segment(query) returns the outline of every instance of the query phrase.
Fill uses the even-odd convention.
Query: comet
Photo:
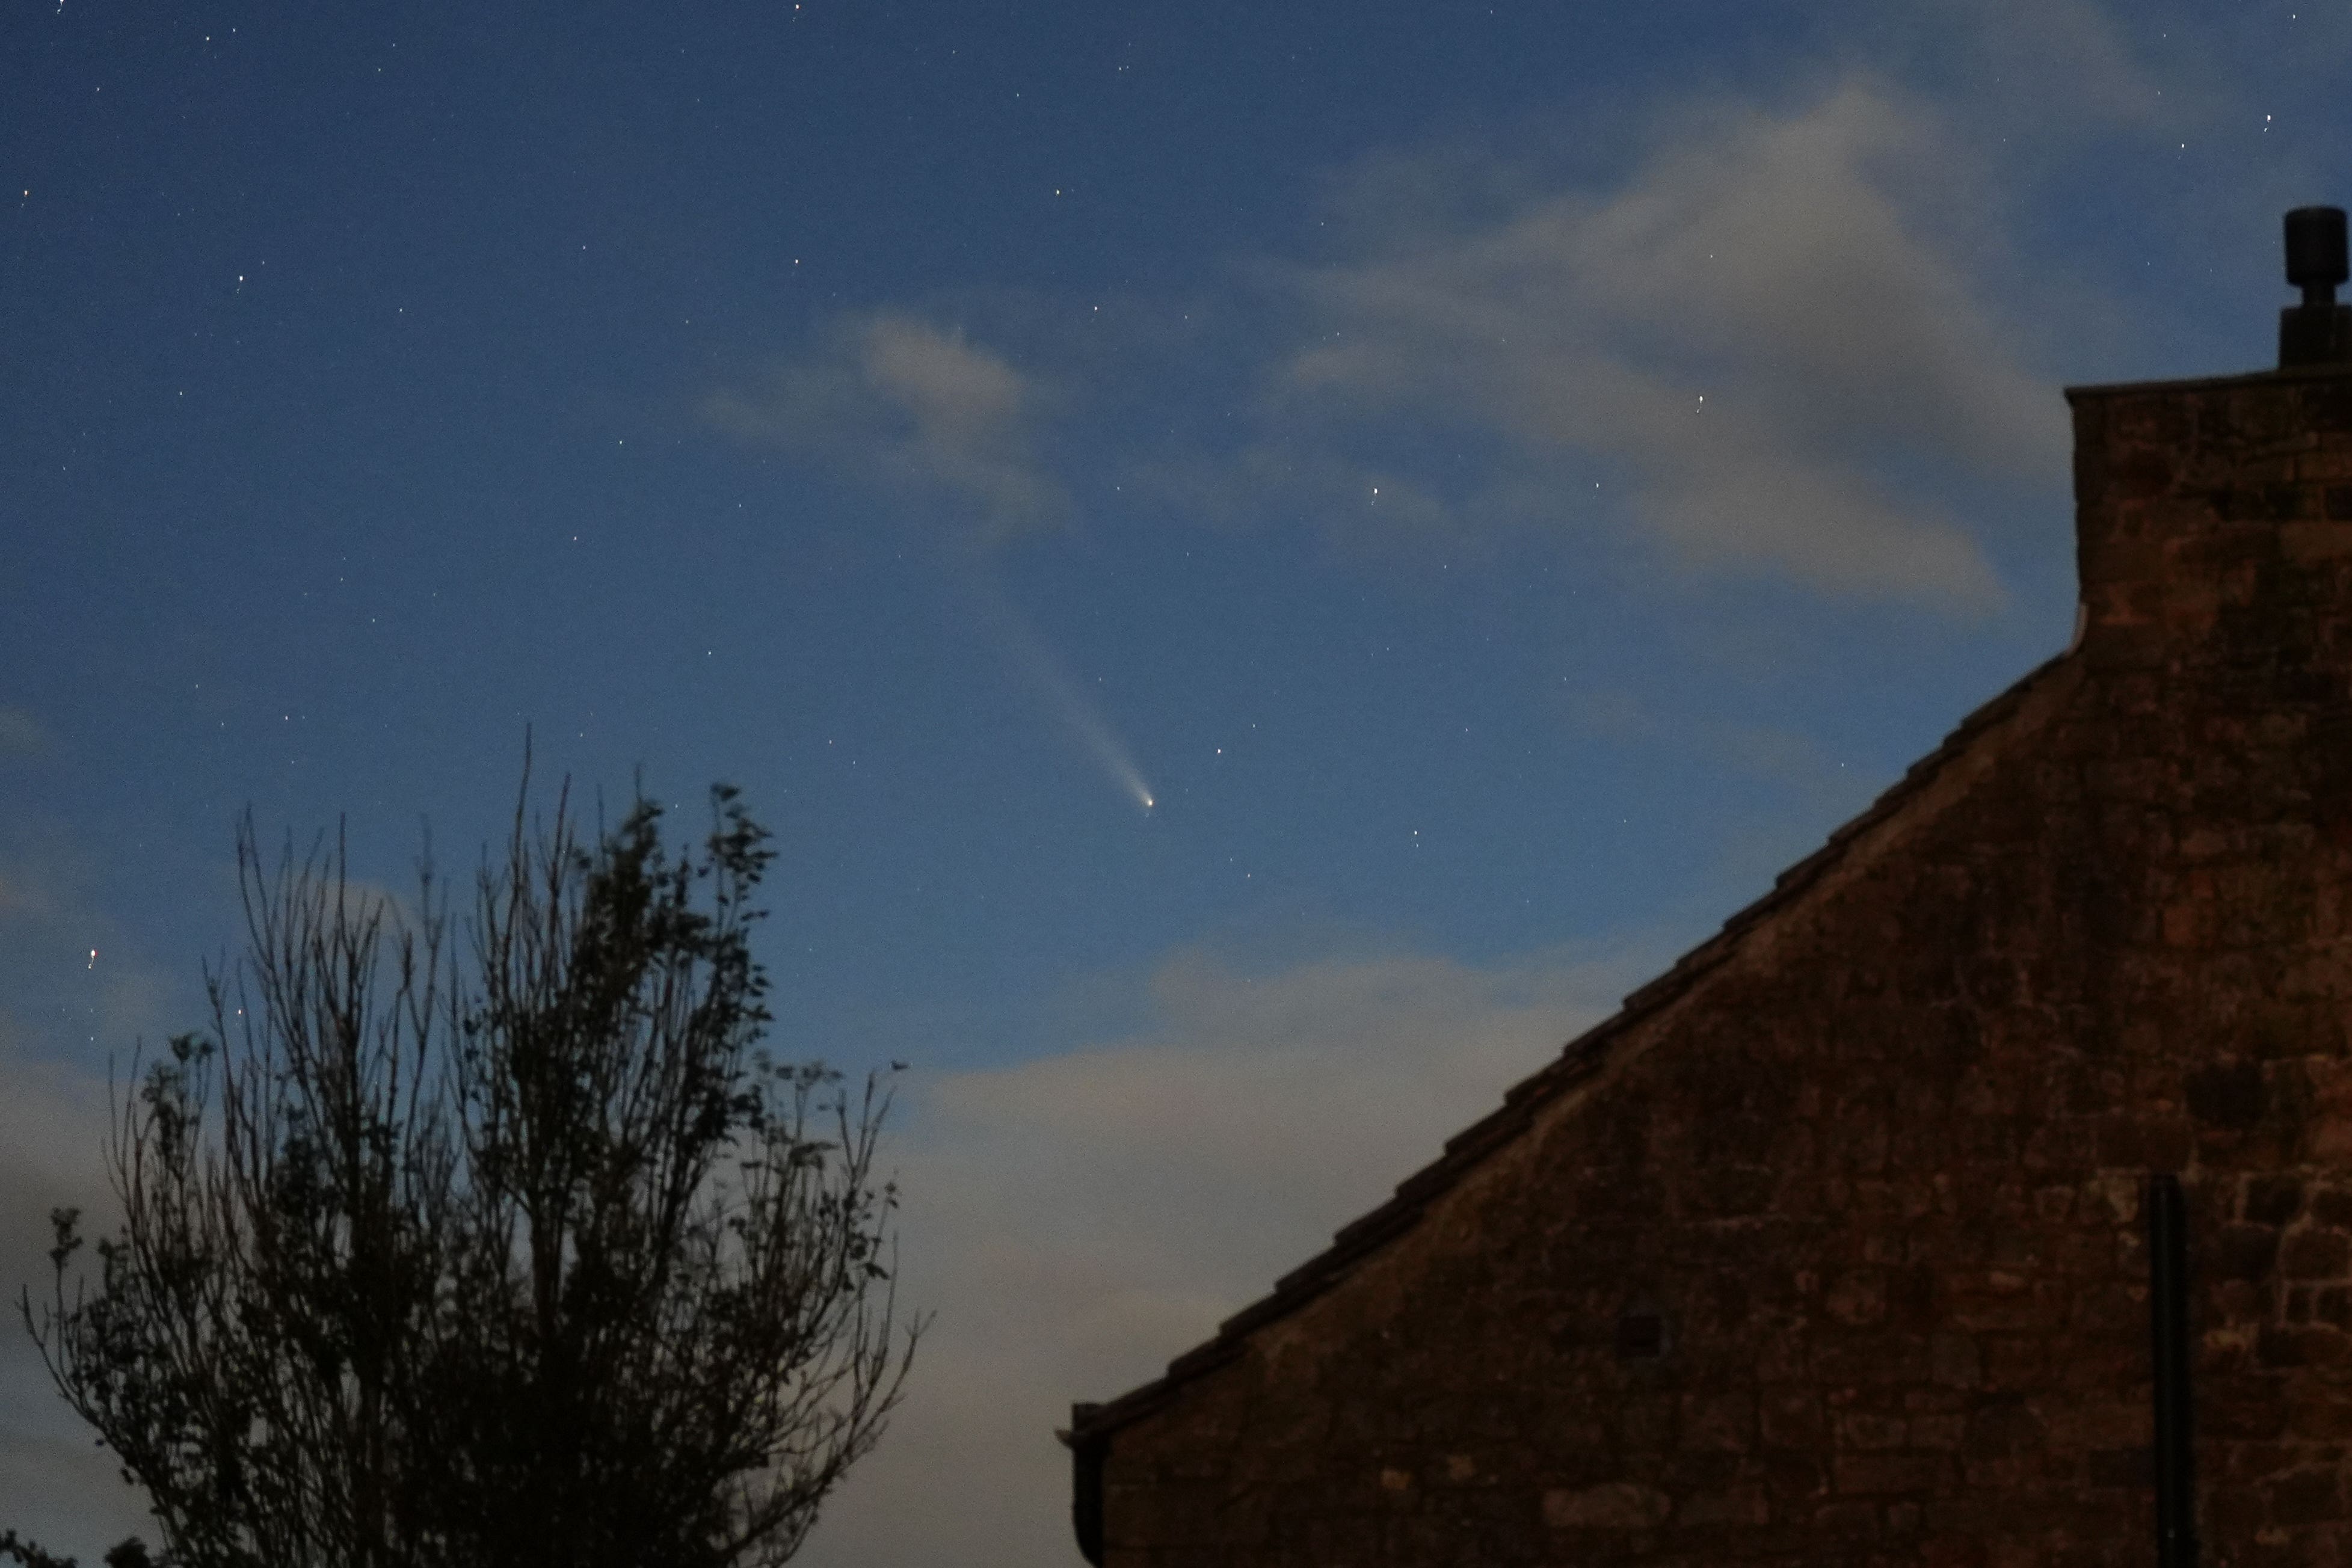
[[[1156,806],[1156,798],[1126,745],[1113,729],[1095,698],[1070,674],[1013,602],[992,580],[976,574],[970,579],[988,622],[1013,664],[1079,750],[1115,788],[1148,813]]]

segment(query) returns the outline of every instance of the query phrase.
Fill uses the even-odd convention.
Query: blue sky
[[[811,1542],[812,1563],[1069,1561],[1055,1413],[1151,1375],[1867,800],[1976,704],[2064,644],[2074,609],[2063,384],[2257,370],[2272,357],[2281,210],[2349,196],[2344,10],[2031,3],[1568,5],[714,4],[661,16],[624,8],[68,4],[0,11],[0,1060],[18,1134],[0,1241],[13,1279],[37,1269],[46,1204],[91,1185],[84,1146],[110,1057],[196,1019],[200,967],[236,937],[231,823],[250,804],[267,838],[345,827],[365,877],[405,887],[423,837],[458,872],[509,810],[528,732],[541,778],[622,800],[636,778],[693,821],[709,782],[738,783],[781,846],[766,939],[782,1049],[858,1070],[901,1058],[908,1288],[941,1316],[900,1424]],[[0,1357],[0,1496],[66,1549],[103,1546],[136,1511],[77,1450],[18,1346]]]

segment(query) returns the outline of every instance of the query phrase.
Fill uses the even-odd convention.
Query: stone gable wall
[[[2075,397],[2084,635],[1902,809],[1855,840],[1814,886],[1747,934],[1734,956],[1611,1041],[1607,1064],[1326,1292],[1251,1333],[1243,1353],[1104,1436],[1105,1563],[1114,1568],[1368,1564],[2142,1564],[2153,1562],[2143,1182],[2151,1170],[2179,1171],[2189,1202],[2201,1531],[2210,1565],[2352,1563],[2352,379],[2317,375],[2095,392]]]

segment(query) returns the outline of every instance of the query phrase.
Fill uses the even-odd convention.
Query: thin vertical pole
[[[2195,1493],[2185,1205],[2178,1176],[2168,1173],[2150,1176],[2146,1195],[2153,1375],[2155,1496],[2158,1568],[2196,1568],[2199,1544],[2195,1531]]]

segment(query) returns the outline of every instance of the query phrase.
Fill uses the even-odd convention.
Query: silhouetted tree
[[[12,1530],[0,1530],[0,1557],[5,1557],[26,1568],[79,1568],[78,1559],[52,1554]],[[110,1549],[101,1560],[106,1568],[155,1568],[142,1539],[132,1535]]]
[[[109,1155],[126,1223],[99,1246],[98,1288],[66,1290],[79,1217],[58,1212],[54,1300],[19,1304],[59,1388],[152,1497],[168,1562],[187,1568],[381,1568],[414,1564],[651,1568],[781,1563],[799,1547],[828,1490],[876,1441],[901,1388],[920,1324],[898,1315],[890,1270],[893,1191],[873,1166],[887,1099],[869,1078],[860,1099],[821,1066],[779,1066],[759,1050],[767,980],[747,946],[768,837],[722,787],[699,854],[670,856],[651,802],[589,842],[560,800],[551,827],[533,829],[520,808],[503,865],[485,860],[459,945],[428,866],[414,914],[350,883],[341,848],[266,868],[248,817],[237,836],[249,948],[226,974],[207,974],[212,1029],[177,1037],[121,1098]]]

